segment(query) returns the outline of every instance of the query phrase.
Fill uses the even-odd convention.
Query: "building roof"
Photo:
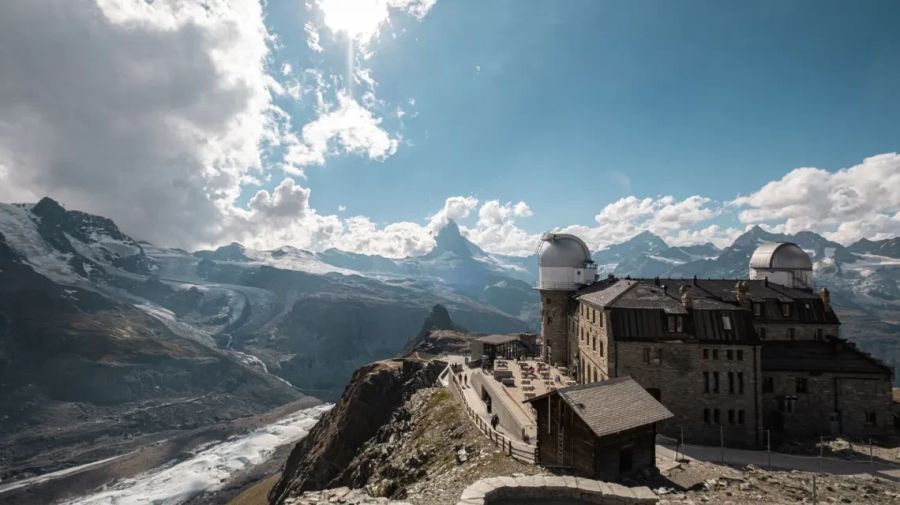
[[[477,338],[476,340],[480,341],[487,344],[497,345],[520,340],[520,334],[496,334],[494,335],[490,335]]]
[[[611,283],[605,281],[601,281],[602,285],[594,287],[596,288],[591,290],[592,285],[580,291],[576,294],[576,298],[580,300],[585,300],[601,307],[607,307],[620,296],[638,284],[637,281],[625,280],[618,280]],[[599,287],[602,289],[595,289]]]
[[[786,242],[782,243],[768,243],[760,245],[753,253],[750,260],[750,268],[766,270],[795,269],[804,270],[812,270],[812,262],[808,254],[801,248],[793,243]]]
[[[744,284],[746,300],[767,305],[771,303],[788,303],[797,305],[788,317],[783,317],[778,306],[769,307],[753,319],[762,322],[770,320],[775,322],[840,324],[839,320],[833,310],[825,306],[818,294],[810,290],[790,288],[763,280],[739,279],[658,279],[629,279],[605,280],[579,290],[576,294],[577,299],[603,308],[607,308],[663,311],[667,314],[687,314],[688,310],[682,302],[682,293],[687,296],[691,308],[701,311],[747,311],[750,305],[739,306],[736,287],[739,281]]]
[[[673,417],[672,413],[629,376],[625,376],[600,382],[560,389],[525,401],[532,402],[547,397],[558,394],[589,427],[599,437],[613,434],[662,421]]]
[[[768,341],[762,346],[761,355],[761,370],[766,371],[794,371],[817,372],[856,373],[892,374],[891,367],[862,351],[850,342],[837,338],[832,338],[826,341]]]

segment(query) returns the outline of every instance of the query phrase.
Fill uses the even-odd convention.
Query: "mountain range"
[[[454,323],[475,333],[539,331],[539,300],[532,288],[537,279],[537,256],[519,257],[490,254],[466,239],[452,220],[435,235],[435,248],[424,256],[395,259],[330,249],[316,253],[288,246],[266,251],[250,249],[236,243],[197,252],[161,247],[129,237],[108,218],[66,209],[48,197],[35,204],[0,204],[0,433],[0,448],[0,479],[32,470],[45,471],[96,457],[91,441],[101,437],[148,436],[172,429],[213,424],[312,396],[326,400],[336,400],[353,371],[363,364],[396,355],[435,315],[434,306],[452,315]],[[900,287],[900,239],[858,242],[846,247],[808,231],[790,235],[773,234],[755,226],[722,250],[712,245],[672,246],[648,231],[592,254],[603,275],[642,277],[746,277],[750,254],[761,242],[794,241],[812,255],[818,284],[829,288],[846,336],[885,361],[900,362]],[[22,444],[23,437],[40,443]],[[68,436],[57,436],[64,426]]]

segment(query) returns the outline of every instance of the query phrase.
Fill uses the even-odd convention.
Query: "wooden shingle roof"
[[[531,402],[553,395],[559,395],[590,428],[596,436],[601,437],[666,420],[673,417],[672,413],[629,376],[625,376],[600,382],[560,389],[526,401]]]

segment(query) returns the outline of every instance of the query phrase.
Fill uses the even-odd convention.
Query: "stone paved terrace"
[[[578,384],[566,374],[567,370],[563,368],[558,368],[544,364],[538,360],[528,360],[522,361],[497,359],[494,366],[496,370],[512,370],[514,386],[504,386],[504,390],[517,402],[521,404],[527,399],[544,394],[553,390]],[[528,373],[529,368],[534,373]]]

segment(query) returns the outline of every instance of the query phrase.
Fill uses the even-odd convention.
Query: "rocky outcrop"
[[[294,447],[284,467],[281,477],[268,496],[271,504],[283,504],[290,496],[299,496],[304,492],[348,485],[352,472],[348,472],[349,465],[367,441],[373,438],[382,427],[388,424],[400,406],[415,392],[432,385],[446,364],[439,361],[426,361],[408,358],[382,361],[365,366],[357,370],[336,406],[325,415],[303,440]]]
[[[448,311],[442,304],[436,304],[432,309],[429,315],[425,320],[420,330],[417,335],[408,341],[403,350],[403,354],[408,354],[416,351],[423,352],[428,352],[422,346],[433,332],[440,330],[461,331],[466,331],[461,327],[457,326],[452,320]]]

